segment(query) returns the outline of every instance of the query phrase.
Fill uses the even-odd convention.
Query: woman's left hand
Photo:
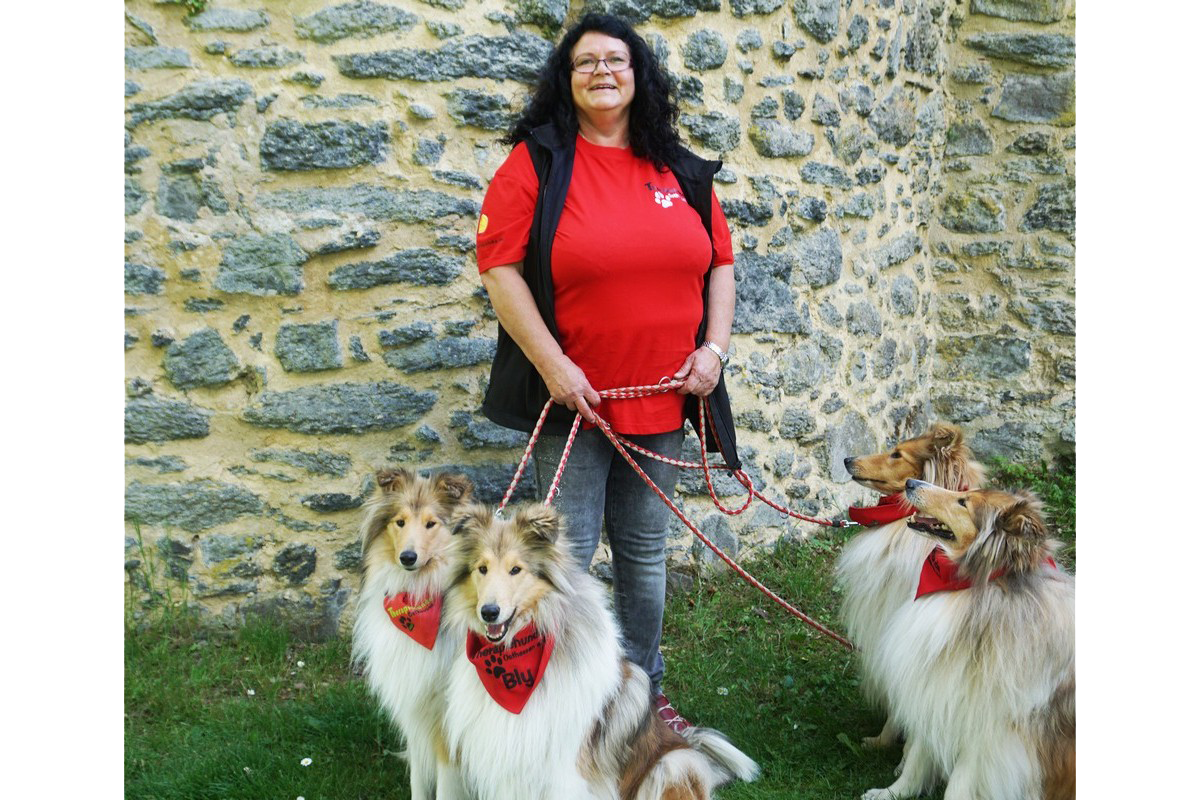
[[[684,384],[676,392],[680,394],[689,394],[705,397],[711,394],[719,381],[722,369],[722,365],[718,356],[710,349],[706,347],[701,347],[692,352],[672,378],[676,380],[683,380]]]

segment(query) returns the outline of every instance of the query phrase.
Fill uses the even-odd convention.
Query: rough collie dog
[[[353,658],[364,665],[367,684],[406,740],[412,800],[463,797],[456,768],[448,756],[442,732],[445,678],[450,660],[461,657],[465,632],[452,633],[441,618],[444,592],[456,570],[456,545],[449,522],[452,512],[470,498],[474,488],[466,476],[442,473],[432,478],[417,476],[403,470],[384,470],[376,473],[379,489],[367,503],[361,529],[364,574],[353,633]]]
[[[913,524],[938,544],[922,571],[917,599],[899,610],[875,650],[869,655],[884,681],[893,712],[909,738],[898,779],[890,788],[868,790],[863,800],[910,797],[926,791],[941,777],[946,776],[945,800],[1064,800],[1075,796],[1074,578],[1055,566],[1050,555],[1058,543],[1049,540],[1037,500],[1027,493],[988,491],[955,492],[910,479],[904,496],[920,511]]]
[[[489,509],[475,506],[456,522],[464,551],[463,569],[447,597],[447,615],[467,628],[466,656],[456,659],[450,669],[445,727],[450,750],[458,755],[467,785],[482,800],[697,800],[711,798],[714,788],[733,779],[753,780],[758,766],[713,729],[692,728],[683,737],[670,729],[652,709],[648,675],[624,658],[615,621],[603,586],[574,563],[559,536],[561,523],[553,510],[542,506],[521,507],[509,520],[497,519]]]
[[[845,468],[856,482],[885,495],[876,507],[850,508],[850,518],[867,526],[844,546],[836,565],[836,575],[843,594],[841,615],[849,637],[859,652],[863,691],[868,700],[881,709],[887,710],[879,676],[871,672],[863,655],[874,651],[894,612],[912,600],[921,566],[934,546],[931,541],[909,530],[905,521],[915,510],[902,499],[906,481],[916,477],[951,490],[979,488],[983,480],[983,469],[975,462],[958,426],[937,423],[922,435],[902,442],[880,454],[845,458]],[[879,734],[862,740],[867,747],[892,746],[902,735],[890,715]]]

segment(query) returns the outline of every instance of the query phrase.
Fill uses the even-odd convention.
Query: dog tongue
[[[505,626],[502,624],[489,624],[487,627],[487,634],[489,638],[496,638],[502,634]]]

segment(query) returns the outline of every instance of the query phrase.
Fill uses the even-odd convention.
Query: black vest
[[[522,271],[543,320],[556,340],[561,341],[556,325],[551,266],[551,245],[562,213],[572,173],[575,149],[573,136],[564,144],[551,123],[536,128],[525,142],[539,179],[539,191]],[[506,427],[530,433],[550,395],[540,375],[502,325],[498,325],[497,347],[482,408],[489,420]],[[697,211],[711,241],[712,233],[711,199],[713,175],[721,168],[721,162],[707,161],[683,149],[678,156],[668,162],[689,205]],[[731,468],[740,469],[728,392],[723,373],[708,400],[708,447],[710,451],[720,451]],[[559,404],[552,405],[543,428],[547,434],[568,434],[575,412]],[[704,313],[696,334],[697,348],[705,339],[711,264],[703,286]],[[699,398],[691,394],[685,398],[685,416],[699,433]]]

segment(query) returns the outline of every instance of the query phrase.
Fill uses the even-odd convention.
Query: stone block
[[[187,68],[191,66],[190,57],[186,51],[180,48],[157,46],[125,47],[125,65],[128,70]]]
[[[1046,23],[1056,22],[1064,18],[1066,12],[1067,0],[971,0],[971,13],[1000,17],[1007,20]]]
[[[940,220],[947,229],[961,233],[983,233],[1004,231],[1006,224],[1006,213],[1002,201],[1002,194],[998,189],[986,186],[972,186],[958,192],[949,192],[943,202]]]
[[[540,68],[552,49],[550,42],[538,36],[522,31],[516,31],[507,37],[490,37],[471,35],[455,39],[435,51],[407,48],[386,51],[335,55],[332,60],[342,74],[351,78],[381,78],[429,82],[451,81],[466,77],[500,80],[506,79],[531,84],[535,82]]]
[[[277,448],[268,448],[251,451],[250,456],[253,461],[279,463],[299,468],[313,474],[335,477],[344,477],[351,467],[351,458],[324,450],[306,451],[297,449]]]
[[[855,411],[848,411],[839,424],[827,424],[824,443],[826,452],[828,474],[835,483],[847,483],[851,481],[851,477],[845,468],[844,461],[846,457],[879,452],[879,442],[864,417]]]
[[[946,132],[946,144],[945,155],[950,156],[983,155],[994,152],[995,144],[989,129],[982,121],[972,118],[952,122]]]
[[[157,295],[162,293],[162,287],[166,280],[166,271],[159,268],[140,264],[131,263],[126,261],[124,272],[124,293],[128,295]]]
[[[447,110],[452,119],[464,126],[472,126],[485,130],[500,131],[507,130],[514,120],[516,115],[511,109],[507,97],[482,90],[457,88],[446,94]]]
[[[124,439],[126,443],[138,444],[207,437],[210,431],[209,419],[211,414],[186,402],[149,396],[132,399],[126,403],[124,418]]]
[[[173,342],[167,349],[163,359],[163,367],[171,383],[181,389],[222,386],[237,377],[239,370],[238,360],[215,329],[207,328],[191,335],[182,341]]]
[[[289,584],[294,586],[303,584],[315,572],[317,563],[317,553],[314,546],[302,543],[295,542],[287,545],[279,551],[273,560],[272,567],[275,574]]]
[[[329,121],[306,123],[290,119],[272,121],[267,127],[259,146],[259,155],[264,169],[283,171],[308,171],[321,169],[346,168],[378,163],[384,160],[390,141],[387,123],[381,121],[369,124],[345,121]]]
[[[1004,379],[1017,377],[1026,373],[1031,363],[1032,346],[1028,340],[1007,336],[985,335],[969,336],[944,336],[938,340],[936,347],[937,354],[942,363],[942,368],[934,370],[945,379],[956,380]]]
[[[270,26],[270,17],[266,12],[259,10],[236,9],[209,7],[199,13],[184,18],[185,25],[193,31],[204,32],[220,31],[237,32],[246,32]]]
[[[328,283],[333,290],[364,289],[388,284],[405,283],[420,286],[449,284],[460,275],[464,267],[463,258],[443,255],[433,248],[414,248],[397,252],[385,260],[350,263],[337,268],[331,272]]]
[[[916,118],[911,101],[901,89],[896,88],[868,115],[868,123],[879,139],[886,143],[901,147],[906,146],[916,135]]]
[[[1037,66],[1067,66],[1074,62],[1075,54],[1075,42],[1073,37],[1059,34],[1003,33],[983,33],[967,37],[963,42],[966,46],[991,57],[1004,59]]]
[[[804,29],[818,41],[822,43],[829,43],[838,33],[840,21],[840,9],[841,3],[837,0],[793,0],[793,13],[796,23]]]
[[[1061,126],[1075,125],[1075,77],[1073,71],[1043,75],[1010,74],[1005,76],[1001,89],[1000,100],[992,112],[993,116],[1013,122],[1046,123]]]
[[[172,94],[157,101],[129,105],[130,126],[137,126],[144,122],[172,118],[200,120],[209,120],[218,114],[235,112],[253,93],[248,82],[238,79],[216,79],[195,82]]]
[[[1019,227],[1021,231],[1050,230],[1074,236],[1075,230],[1075,190],[1073,184],[1067,183],[1039,185],[1036,199],[1023,217]]]
[[[796,311],[796,299],[790,287],[793,259],[783,255],[762,255],[749,251],[741,251],[735,255],[735,288],[738,313],[734,316],[733,333],[749,333],[765,331],[783,333],[806,333],[811,331],[811,320],[807,320]]]
[[[408,373],[422,372],[476,365],[489,362],[494,355],[496,343],[492,338],[485,339],[462,337],[448,337],[427,341],[415,346],[398,350],[388,350],[383,355],[384,361],[390,366]]]
[[[805,131],[796,131],[770,119],[758,119],[748,128],[748,137],[759,155],[770,158],[789,158],[808,155],[816,144],[814,135]]]
[[[234,238],[225,245],[214,287],[225,292],[265,296],[298,294],[303,288],[302,266],[309,256],[295,241],[285,234],[258,235],[246,234]]]
[[[700,115],[686,114],[681,116],[680,123],[694,139],[710,150],[722,153],[735,149],[740,143],[741,127],[739,117],[730,116],[717,112],[708,112]]]
[[[276,337],[275,356],[287,372],[313,372],[341,368],[344,364],[337,332],[337,320],[308,324],[291,324],[280,326]]]
[[[383,187],[359,183],[346,188],[320,188],[279,190],[261,195],[259,199],[261,207],[296,212],[309,212],[318,210],[362,214],[374,220],[413,223],[426,223],[456,214],[469,217],[477,216],[481,207],[477,201],[434,190],[424,189],[395,191]]]
[[[375,3],[370,0],[356,0],[339,5],[328,7],[309,15],[295,18],[295,28],[298,38],[307,39],[324,44],[347,38],[363,39],[394,31],[406,31],[415,26],[419,19],[416,15],[391,5]]]
[[[277,45],[269,45],[260,47],[248,48],[235,51],[229,55],[229,60],[236,66],[257,69],[279,69],[294,65],[305,60],[301,52],[293,50]]]
[[[794,249],[800,270],[798,276],[793,272],[793,283],[801,275],[808,286],[815,288],[831,285],[840,278],[842,269],[842,253],[840,240],[835,232],[828,228],[822,228],[810,234],[798,238]]]
[[[264,507],[261,498],[239,486],[207,480],[182,483],[150,484],[134,481],[126,486],[125,499],[125,519],[138,522],[143,525],[160,525],[176,527],[191,532],[206,530],[242,517],[260,514]]]
[[[709,29],[701,29],[690,34],[683,45],[682,52],[684,64],[690,69],[698,71],[704,71],[719,68],[724,64],[728,54],[728,45],[719,32]]]
[[[395,382],[386,381],[371,383],[341,383],[310,386],[292,390],[261,393],[244,412],[244,419],[252,425],[268,428],[281,428],[307,434],[358,434],[368,431],[397,429],[415,422],[431,409],[437,398],[437,392],[416,390]]]

